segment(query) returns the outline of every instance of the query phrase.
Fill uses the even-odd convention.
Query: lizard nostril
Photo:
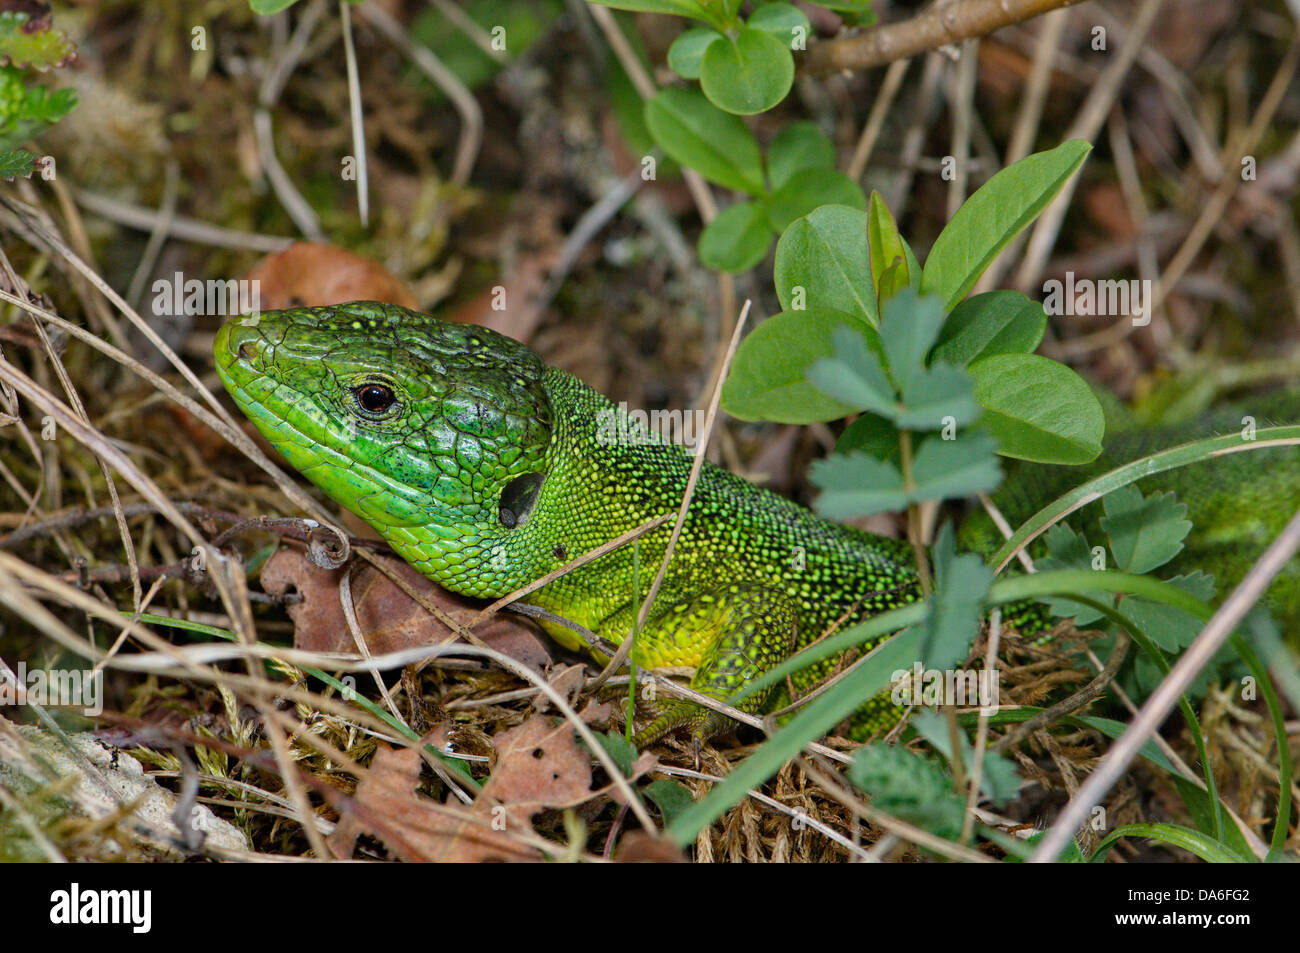
[[[260,359],[267,344],[262,330],[254,324],[234,323],[228,327],[222,347],[237,360],[250,365],[256,365]]]

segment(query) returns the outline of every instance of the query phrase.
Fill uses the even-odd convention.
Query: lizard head
[[[543,382],[544,365],[531,350],[511,339],[481,327],[444,321],[400,307],[376,302],[355,302],[343,305],[270,311],[228,322],[217,334],[214,347],[218,375],[240,408],[287,461],[338,502],[376,527],[400,552],[435,578],[448,584],[477,555],[492,550],[526,521],[541,484],[550,443],[552,411]]]

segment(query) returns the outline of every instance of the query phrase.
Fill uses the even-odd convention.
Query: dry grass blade
[[[474,97],[454,72],[447,68],[430,49],[411,40],[404,29],[384,8],[371,4],[358,8],[361,14],[444,92],[460,114],[463,125],[453,164],[450,180],[457,185],[467,184],[483,141],[483,113]]]

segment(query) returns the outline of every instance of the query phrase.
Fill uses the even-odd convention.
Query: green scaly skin
[[[371,524],[401,556],[438,584],[461,594],[489,598],[505,595],[653,518],[678,512],[693,459],[682,447],[655,439],[608,443],[600,433],[615,405],[577,379],[542,362],[520,343],[480,327],[450,323],[392,305],[364,303],[271,312],[221,328],[215,343],[217,372],[241,409],[285,458],[329,496]],[[691,686],[721,700],[839,622],[848,623],[915,600],[919,593],[909,545],[822,520],[804,508],[705,462],[666,577],[633,651],[633,662],[644,668],[683,666],[696,669]],[[619,645],[629,635],[672,531],[667,523],[639,541],[639,593],[634,593],[634,553],[626,545],[550,583],[526,599]],[[634,740],[642,746],[681,726],[702,740],[730,722],[696,705],[668,701]],[[356,392],[376,382],[392,389],[398,401],[384,414],[363,411]],[[829,662],[806,670],[793,680],[797,692],[809,687],[834,666]],[[569,629],[546,625],[555,640],[575,650],[586,647]],[[531,509],[521,491],[534,475],[542,478]],[[749,698],[746,710],[762,710],[772,692]]]
[[[225,325],[214,342],[218,374],[241,409],[285,458],[329,496],[374,526],[396,551],[429,578],[455,593],[488,598],[506,595],[653,518],[677,513],[693,461],[685,449],[648,435],[637,441],[607,441],[614,405],[573,376],[543,364],[530,349],[497,333],[378,303],[273,311]],[[692,687],[720,700],[829,630],[916,600],[920,595],[909,545],[828,522],[792,502],[705,463],[663,586],[636,641],[632,660],[642,668],[695,668]],[[625,640],[667,546],[670,524],[642,536],[637,555],[629,545],[599,558],[529,595],[526,601],[586,627],[616,645]],[[728,720],[694,704],[667,701],[634,741],[642,747],[674,729],[687,728],[698,741],[728,726]],[[1272,491],[1289,500],[1256,501],[1286,516],[1300,503],[1300,465]],[[373,384],[390,389],[396,403],[379,413],[364,410],[358,394]],[[1004,491],[1003,500],[1037,508],[1048,482],[1036,478],[1022,483],[1038,492]],[[830,660],[806,669],[791,681],[797,694],[812,686],[835,666]],[[786,688],[748,698],[744,709],[757,712],[786,701]],[[587,647],[570,629],[546,624],[554,639],[575,651]],[[984,552],[996,543],[976,526],[965,537]],[[1183,490],[1215,484],[1203,476]],[[1300,580],[1291,579],[1288,599],[1295,600]]]

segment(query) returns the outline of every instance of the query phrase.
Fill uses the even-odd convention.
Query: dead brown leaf
[[[295,589],[303,598],[287,609],[294,624],[295,648],[323,652],[353,652],[357,650],[342,609],[339,592],[344,569],[326,570],[312,564],[300,548],[290,546],[275,553],[262,568],[261,579],[264,590],[278,596]],[[453,631],[419,605],[375,567],[365,563],[354,571],[351,583],[353,603],[359,625],[370,653],[376,655],[405,649],[449,642],[455,638]],[[546,646],[527,623],[509,615],[498,614],[476,628],[475,633],[489,646],[538,671],[549,667],[552,658]],[[479,604],[437,586],[404,561],[378,557],[399,576],[459,623],[466,624],[479,610]]]
[[[591,755],[579,745],[573,725],[562,720],[553,725],[550,718],[534,715],[517,727],[502,732],[494,741],[498,754],[498,760],[481,795],[505,807],[513,823],[527,823],[540,809],[577,806],[597,793],[592,791]]]
[[[327,843],[336,857],[351,858],[359,835],[369,833],[383,841],[394,854],[407,862],[513,862],[542,859],[538,851],[519,842],[494,825],[491,812],[482,797],[468,808],[451,798],[444,806],[416,794],[422,760],[417,748],[379,748]]]
[[[419,305],[408,287],[379,263],[341,248],[326,244],[298,242],[284,250],[266,256],[249,274],[248,279],[258,281],[261,306],[266,309],[340,304],[358,300],[380,301],[415,309]]]
[[[511,830],[531,829],[532,818],[542,810],[575,807],[603,793],[592,789],[591,755],[578,743],[573,724],[536,715],[495,738],[497,759],[489,778],[473,804],[465,807],[451,797],[442,806],[415,794],[421,766],[418,750],[380,748],[330,839],[330,847],[338,856],[351,857],[358,836],[366,832],[382,840],[395,854],[408,861],[469,862],[497,861],[514,862],[542,859],[542,853],[509,834]],[[447,736],[443,725],[421,740],[435,743]]]

